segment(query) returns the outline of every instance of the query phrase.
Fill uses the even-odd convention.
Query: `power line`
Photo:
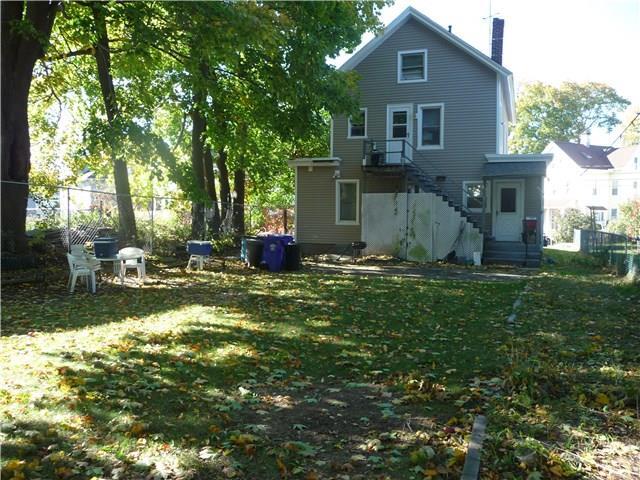
[[[640,112],[636,112],[635,116],[616,138],[611,144],[612,146],[621,138],[628,128],[632,126],[635,121],[637,120],[640,115]]]

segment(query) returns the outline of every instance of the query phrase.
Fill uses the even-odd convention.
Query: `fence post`
[[[67,234],[68,252],[70,252],[71,242],[70,221],[70,190],[67,186],[66,191],[67,189]]]
[[[153,253],[154,239],[155,232],[154,229],[154,220],[155,214],[154,216],[155,208],[155,198],[156,197],[152,196],[151,203],[151,229],[150,248],[150,252],[148,253]]]

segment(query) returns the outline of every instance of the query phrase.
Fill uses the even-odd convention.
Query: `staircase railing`
[[[363,166],[376,167],[385,167],[400,166],[412,168],[415,177],[420,181],[421,177],[429,181],[431,185],[427,187],[430,190],[451,199],[451,196],[436,180],[433,175],[429,173],[412,159],[417,155],[423,162],[428,163],[437,175],[447,176],[444,173],[438,172],[437,168],[432,165],[425,156],[424,152],[416,149],[411,143],[404,139],[388,139],[383,141],[369,140],[363,141]],[[462,205],[455,205],[466,214],[472,213],[467,208]],[[400,161],[388,161],[396,158]]]

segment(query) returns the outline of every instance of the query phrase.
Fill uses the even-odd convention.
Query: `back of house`
[[[547,156],[507,155],[508,124],[514,119],[513,75],[501,65],[502,22],[494,22],[494,59],[489,58],[413,8],[408,8],[377,37],[350,58],[340,69],[359,73],[359,113],[351,116],[335,115],[331,127],[331,152],[329,157],[297,159],[290,162],[296,172],[296,236],[305,253],[348,251],[351,242],[367,242],[366,253],[395,255],[413,260],[426,261],[440,259],[455,251],[457,256],[471,259],[473,252],[485,252],[485,259],[490,259],[488,247],[511,242],[510,249],[520,253],[525,219],[542,222],[541,191]],[[541,230],[538,225],[529,240],[539,252]]]

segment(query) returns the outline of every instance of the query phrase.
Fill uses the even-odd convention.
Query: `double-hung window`
[[[470,210],[476,212],[482,211],[485,195],[484,186],[482,182],[476,181],[465,181],[463,184],[463,194],[464,206]]]
[[[444,103],[426,104],[418,105],[418,140],[417,149],[440,149],[444,148]]]
[[[352,180],[336,180],[336,224],[341,225],[359,225],[359,180],[356,179]]]
[[[612,196],[617,196],[618,194],[618,181],[616,180],[612,180],[612,184],[611,193]]]
[[[423,82],[427,81],[427,49],[421,49],[417,50],[402,51],[398,52],[397,79],[398,83],[408,83]]]
[[[348,122],[348,138],[367,138],[367,108],[361,108],[358,114],[354,116],[349,117]]]

